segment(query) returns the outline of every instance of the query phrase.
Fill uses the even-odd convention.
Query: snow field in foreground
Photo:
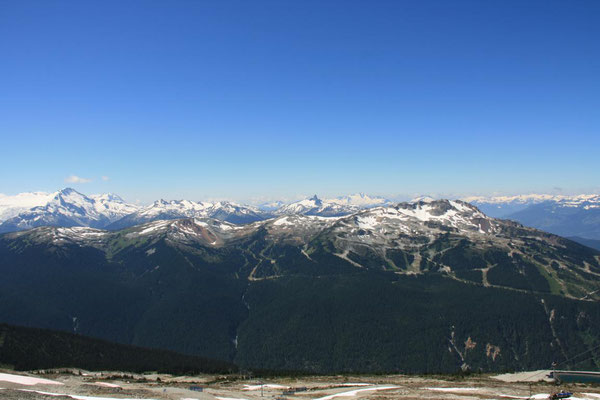
[[[427,387],[422,389],[434,391],[443,392],[455,392],[453,393],[469,392],[486,391],[486,389],[480,388],[468,388],[446,387]],[[530,396],[517,396],[505,394],[493,394],[502,398],[515,399],[522,399],[526,400],[530,399],[541,400],[545,400],[550,397],[550,393],[540,393],[538,394],[534,394]],[[570,396],[567,400],[595,400],[600,399],[600,394],[588,393],[582,393],[587,397],[582,397]]]
[[[260,390],[261,386],[265,389],[287,389],[290,387],[276,384],[265,384],[263,385],[244,385],[244,389],[243,390],[251,391]]]
[[[17,389],[24,392],[31,392],[40,394],[48,396],[63,396],[70,397],[76,400],[157,400],[155,399],[123,398],[105,397],[85,396],[81,395],[67,394],[55,393],[39,391],[27,389]]]
[[[13,383],[30,386],[38,384],[55,385],[64,385],[59,382],[46,379],[37,378],[33,377],[19,375],[0,373],[0,381],[8,382]]]
[[[380,387],[375,387],[362,389],[358,389],[350,391],[338,393],[319,398],[313,400],[329,400],[338,397],[355,397],[358,393],[363,392],[372,391],[387,390],[396,389],[400,386],[378,386]]]

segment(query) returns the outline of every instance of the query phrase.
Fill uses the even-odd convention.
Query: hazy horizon
[[[88,196],[104,194],[114,194],[119,196],[127,202],[143,206],[149,205],[158,200],[164,200],[168,201],[177,200],[206,201],[204,202],[228,201],[236,203],[256,206],[278,201],[285,203],[289,203],[309,198],[316,195],[319,199],[330,199],[362,194],[371,197],[381,197],[387,200],[400,202],[413,200],[422,197],[430,197],[436,199],[462,199],[472,197],[503,197],[544,195],[561,196],[595,195],[599,195],[600,191],[586,191],[567,193],[556,188],[552,191],[544,192],[514,193],[495,193],[487,194],[475,193],[467,194],[445,193],[391,193],[387,194],[362,192],[323,194],[319,193],[301,193],[294,196],[268,196],[248,198],[238,198],[216,197],[208,195],[197,197],[179,197],[168,194],[154,198],[145,200],[123,196],[119,193],[110,191],[98,192],[91,192],[80,188],[76,188],[77,185],[64,185],[63,187],[53,190],[33,190],[25,192],[13,193],[6,193],[0,192],[0,197],[11,197],[23,193],[41,192],[48,193],[53,193],[66,188],[72,188],[78,192]]]

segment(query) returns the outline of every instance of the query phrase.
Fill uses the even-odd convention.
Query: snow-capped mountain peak
[[[299,214],[308,215],[317,215],[327,217],[346,215],[358,210],[358,207],[353,205],[348,205],[335,203],[320,199],[316,194],[315,196],[286,205],[279,208],[275,213],[279,215]]]
[[[37,197],[41,200],[46,200],[45,203],[23,210],[0,224],[0,232],[28,229],[39,226],[61,226],[65,227],[82,226],[101,228],[121,217],[134,211],[137,207],[126,203],[116,195],[98,195],[89,197],[76,191],[72,188],[65,188],[47,196]]]
[[[316,206],[321,206],[323,203],[321,199],[320,200],[316,194],[308,200],[312,201],[315,205]]]
[[[66,188],[57,192],[57,193],[54,197],[45,207],[56,211],[61,207],[69,209],[76,213],[87,213],[94,214],[96,213],[94,205],[95,201],[91,198],[84,195],[71,188]]]
[[[111,222],[121,218],[138,210],[140,208],[133,204],[127,203],[119,196],[115,194],[109,193],[107,194],[98,194],[89,196],[94,202],[94,208],[98,214],[107,216]]]

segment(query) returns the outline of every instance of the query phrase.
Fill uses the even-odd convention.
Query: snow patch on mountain
[[[138,206],[130,203],[126,203],[121,197],[115,194],[97,194],[88,196],[94,201],[94,209],[100,214],[105,215],[112,221],[113,221],[138,210]]]
[[[351,217],[342,219],[341,224],[348,226],[354,226],[362,230],[367,230],[376,235],[393,236],[398,234],[431,236],[452,227],[456,232],[474,234],[491,234],[499,231],[496,222],[486,216],[475,207],[460,201],[439,200],[428,203],[422,201],[415,203],[401,203],[396,206],[386,207],[379,207],[358,213]],[[356,232],[362,236],[367,235],[370,232]]]
[[[143,229],[138,232],[128,234],[128,236],[139,235],[145,235],[151,233],[153,233],[157,231],[164,230],[170,225],[172,221],[166,220],[161,220],[159,221],[153,222],[148,224],[143,227]]]
[[[0,381],[18,384],[23,385],[31,386],[39,384],[44,385],[63,385],[63,383],[56,381],[28,376],[11,374],[4,373],[0,373]]]

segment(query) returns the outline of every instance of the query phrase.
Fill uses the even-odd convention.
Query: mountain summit
[[[28,229],[40,226],[84,226],[101,228],[122,217],[135,211],[138,207],[124,202],[120,197],[110,194],[91,196],[84,195],[71,188],[65,188],[45,198],[45,204],[35,206],[25,211],[21,211],[17,215],[7,219],[0,224],[0,232],[4,232]]]
[[[309,198],[288,204],[281,207],[275,211],[276,215],[296,214],[307,215],[316,215],[326,217],[332,217],[346,215],[358,211],[359,207],[355,205],[343,204],[326,200],[321,200],[316,194],[315,196]]]

